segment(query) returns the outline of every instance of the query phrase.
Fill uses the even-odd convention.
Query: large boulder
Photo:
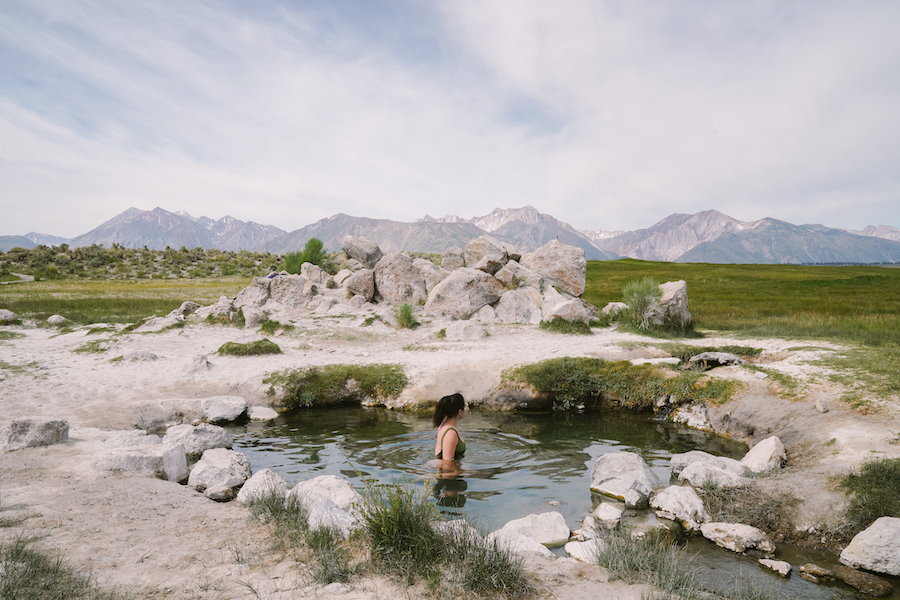
[[[297,274],[280,274],[270,280],[270,299],[281,304],[287,308],[305,308],[311,298],[319,293],[318,285]]]
[[[238,308],[253,307],[261,307],[269,299],[271,279],[267,277],[257,277],[252,280],[250,285],[239,291],[233,302],[233,307]]]
[[[514,282],[518,287],[528,286],[542,292],[547,288],[552,286],[552,281],[543,275],[521,265],[518,261],[510,260],[503,268],[510,273],[514,280],[505,274],[502,277],[509,280],[507,287],[516,287],[510,284]]]
[[[771,436],[756,444],[740,461],[746,468],[755,473],[764,473],[781,468],[785,465],[787,459],[784,446],[780,439],[776,436]]]
[[[0,324],[7,324],[14,323],[17,319],[17,315],[13,311],[6,309],[0,309]]]
[[[489,534],[485,539],[490,543],[495,543],[499,547],[519,556],[527,556],[535,554],[552,559],[556,558],[554,554],[544,545],[533,538],[513,530],[501,529]]]
[[[866,529],[855,536],[840,555],[840,562],[847,566],[896,576],[900,576],[900,532],[900,518],[890,517],[881,517]]]
[[[212,423],[227,422],[232,422],[240,419],[246,416],[247,406],[246,401],[241,396],[216,396],[201,399],[200,403],[206,420]]]
[[[507,522],[500,531],[512,532],[527,536],[546,546],[553,547],[563,545],[569,538],[571,533],[562,514],[558,512],[545,512],[547,513],[533,514]]]
[[[584,306],[580,299],[572,299],[555,305],[543,316],[544,320],[550,322],[556,319],[562,319],[566,321],[574,323],[579,322],[587,325],[590,321],[590,315]]]
[[[290,490],[290,494],[299,498],[308,495],[316,494],[326,497],[343,510],[348,511],[362,500],[361,495],[353,489],[348,480],[334,475],[322,475],[309,480],[298,483]]]
[[[735,475],[744,476],[746,468],[740,461],[730,458],[717,456],[698,450],[693,450],[685,453],[675,454],[670,458],[670,467],[674,476],[680,475],[682,471],[690,465],[697,462],[709,463],[716,467],[725,470]]]
[[[426,287],[426,292],[429,294],[441,281],[447,277],[448,273],[429,260],[418,258],[413,261],[414,266],[418,269],[424,279]]]
[[[65,325],[69,321],[66,317],[56,314],[51,316],[47,318],[47,323],[52,326],[60,326]]]
[[[615,452],[602,455],[597,459],[592,467],[590,487],[593,491],[625,501],[627,507],[640,508],[647,508],[649,500],[654,488],[659,482],[658,478],[640,456],[631,452]]]
[[[348,511],[341,508],[329,498],[317,493],[312,493],[300,496],[299,501],[306,512],[308,526],[312,530],[325,527],[334,529],[340,533],[343,538],[349,537],[353,531],[358,528],[358,519]]]
[[[471,268],[477,268],[486,272],[493,274],[508,262],[508,254],[501,242],[488,235],[482,235],[470,241],[466,244],[463,256],[466,267]]]
[[[221,448],[206,450],[193,468],[188,479],[188,485],[203,493],[208,489],[227,488],[233,489],[242,486],[251,476],[251,469],[248,457],[242,453]]]
[[[224,296],[220,296],[216,303],[211,305],[202,307],[196,310],[194,314],[203,319],[210,317],[216,319],[225,317],[230,320],[233,317],[235,310],[233,302],[230,298]]]
[[[526,292],[518,290],[507,290],[501,297],[495,309],[496,319],[503,323],[523,323],[535,325],[539,324],[542,318],[541,309],[534,301],[531,295]]]
[[[376,243],[366,238],[347,235],[342,240],[342,249],[347,256],[358,261],[364,268],[373,269],[378,262],[383,257],[383,253]]]
[[[740,553],[750,549],[756,549],[766,554],[775,553],[775,546],[765,533],[754,527],[742,524],[722,523],[704,523],[700,529],[703,536],[721,547]]]
[[[561,243],[557,240],[551,240],[543,246],[532,252],[522,256],[520,263],[525,268],[538,273],[550,279],[565,291],[577,297],[581,296],[584,292],[586,279],[586,261],[583,249]]]
[[[658,285],[663,295],[650,311],[648,318],[649,323],[654,326],[661,326],[670,324],[682,329],[689,327],[693,319],[688,309],[687,285],[683,279],[678,281],[668,282]]]
[[[372,301],[375,295],[376,288],[375,287],[374,270],[366,268],[355,272],[345,280],[343,286],[350,294],[363,297],[367,303]]]
[[[233,438],[224,428],[206,423],[202,423],[196,426],[185,424],[173,426],[168,429],[162,441],[166,445],[172,445],[181,444],[184,448],[187,457],[192,460],[198,458],[207,450],[215,448],[232,448]]]
[[[249,504],[270,495],[274,495],[280,497],[284,497],[288,492],[290,488],[288,484],[276,473],[270,469],[266,468],[254,473],[243,485],[237,495],[236,500],[243,504]]]
[[[653,496],[649,505],[654,508],[657,516],[671,520],[677,521],[689,531],[695,532],[700,530],[700,525],[709,521],[709,516],[704,507],[703,502],[692,487],[684,486],[670,486]]]
[[[101,471],[124,472],[178,482],[183,482],[189,475],[184,447],[179,444],[163,445],[157,435],[148,435],[141,431],[129,431],[111,435],[103,444],[93,463],[94,468]]]
[[[484,272],[466,267],[456,270],[434,288],[426,301],[424,309],[427,314],[458,319],[466,319],[484,306],[497,302],[506,290],[500,282],[490,275]]]
[[[29,447],[50,445],[68,441],[69,423],[64,420],[34,417],[15,419],[0,426],[0,452],[9,452]]]
[[[375,266],[375,271],[374,275],[376,291],[383,299],[393,304],[409,304],[416,306],[424,303],[427,297],[425,279],[407,254],[398,252],[389,254],[381,258]]]
[[[305,261],[301,266],[301,271],[300,275],[310,281],[318,284],[325,288],[332,288],[335,286],[333,276],[317,265]]]
[[[748,478],[738,475],[734,471],[724,469],[718,466],[714,463],[706,462],[694,462],[683,469],[678,476],[679,482],[685,482],[695,487],[702,487],[707,485],[711,485],[717,488],[731,489],[734,488],[746,487],[751,482]]]
[[[455,246],[446,250],[442,256],[441,267],[447,271],[453,271],[465,266],[464,254],[464,250]]]

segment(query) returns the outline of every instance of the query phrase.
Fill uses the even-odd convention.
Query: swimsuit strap
[[[456,429],[452,427],[448,427],[443,433],[441,437],[441,448],[443,444],[443,440],[448,431],[453,430],[457,435],[459,444],[460,439],[458,431],[456,431]]]

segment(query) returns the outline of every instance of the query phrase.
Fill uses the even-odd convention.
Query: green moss
[[[102,353],[107,351],[107,347],[101,347],[111,341],[106,339],[104,340],[92,340],[87,342],[72,352],[79,353]]]
[[[275,354],[281,353],[280,347],[266,338],[249,343],[244,343],[228,342],[222,345],[217,351],[220,355],[243,356]]]
[[[279,330],[286,332],[293,331],[296,327],[292,324],[283,324],[276,320],[267,319],[259,325],[260,330],[268,335],[274,335]]]
[[[359,403],[366,397],[375,398],[397,397],[407,384],[408,380],[401,366],[388,364],[358,365],[344,365],[338,364],[281,371],[268,375],[262,382],[270,385],[268,393],[273,396],[279,388],[283,392],[285,407],[291,409],[348,402]]]
[[[582,322],[572,322],[558,317],[556,317],[550,321],[541,321],[539,327],[543,330],[557,333],[583,335],[592,335],[590,327],[586,324]]]

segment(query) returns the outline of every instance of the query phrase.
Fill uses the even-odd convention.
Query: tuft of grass
[[[408,303],[404,303],[394,308],[393,315],[400,329],[413,329],[419,326],[420,322],[416,318],[414,312],[414,307]]]
[[[733,381],[709,378],[700,373],[685,371],[671,378],[652,365],[633,365],[627,361],[606,362],[601,359],[582,357],[562,357],[509,369],[502,374],[502,382],[506,385],[529,385],[549,399],[554,410],[566,411],[580,405],[610,404],[634,410],[650,409],[657,397],[675,395],[678,403],[692,402],[697,400],[723,402],[728,400],[740,384]]]
[[[276,344],[265,338],[249,343],[244,343],[228,342],[224,344],[218,349],[217,353],[221,355],[242,356],[277,354],[281,353],[280,347]]]
[[[25,337],[25,335],[19,332],[13,331],[2,330],[0,333],[0,341],[6,341],[15,339],[19,339]]]
[[[447,574],[444,581],[456,586],[478,598],[500,596],[512,599],[524,598],[533,594],[534,590],[526,575],[523,557],[515,554],[496,540],[488,540],[465,528],[448,527],[442,535],[443,542],[448,551],[445,554]]]
[[[44,600],[57,598],[71,600],[124,600],[130,597],[118,591],[105,591],[97,587],[92,577],[80,574],[68,565],[59,556],[52,556],[32,546],[34,540],[20,536],[0,543],[0,598],[12,600]]]
[[[742,523],[756,527],[772,535],[775,541],[789,540],[797,541],[798,532],[794,526],[796,508],[801,500],[789,493],[772,495],[764,494],[753,486],[737,489],[718,488],[714,485],[705,485],[695,489],[703,501],[712,522]]]
[[[363,323],[361,325],[362,327],[366,327],[370,326],[376,321],[381,321],[382,319],[377,315],[372,315],[364,319]]]
[[[661,297],[662,293],[656,281],[651,276],[646,276],[641,279],[630,281],[622,287],[623,302],[629,306],[625,316],[639,329],[646,330],[651,328],[649,320],[651,310]]]
[[[845,522],[849,524],[854,535],[867,527],[878,518],[883,516],[900,517],[900,458],[894,459],[877,459],[864,463],[857,473],[851,473],[842,479],[840,485],[851,496],[844,518]]]
[[[600,540],[597,551],[599,564],[609,570],[611,578],[621,579],[631,584],[638,583],[651,585],[664,593],[666,598],[693,598],[699,595],[699,585],[696,580],[695,569],[690,566],[691,559],[687,556],[685,550],[675,545],[661,536],[649,535],[639,538],[634,538],[618,531]]]
[[[267,319],[259,325],[260,330],[267,335],[274,335],[279,329],[286,333],[295,329],[294,325],[289,323],[287,324],[283,324],[276,320]]]
[[[446,329],[447,328],[442,328],[435,334],[437,338],[441,339],[445,339],[447,334]]]
[[[105,352],[109,349],[102,346],[109,343],[112,340],[106,339],[103,340],[91,340],[79,347],[73,350],[74,353],[101,353]]]
[[[95,335],[103,333],[113,333],[116,331],[115,327],[109,326],[102,326],[98,327],[93,327],[87,330],[86,335]]]
[[[401,366],[388,364],[356,365],[337,365],[291,369],[272,373],[262,380],[269,385],[268,393],[273,396],[279,388],[282,392],[285,405],[288,409],[293,409],[347,402],[359,403],[365,398],[392,398],[398,396],[407,384],[408,379]]]
[[[557,333],[583,335],[593,335],[589,325],[582,322],[574,322],[568,321],[559,317],[555,317],[552,321],[541,321],[539,325],[540,329]]]

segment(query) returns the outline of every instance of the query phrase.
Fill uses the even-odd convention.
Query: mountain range
[[[626,257],[644,260],[678,262],[811,264],[822,263],[900,263],[900,230],[887,225],[871,226],[859,231],[831,228],[820,225],[796,225],[769,218],[746,223],[712,209],[694,214],[673,214],[646,229],[631,231],[583,231],[529,206],[511,209],[496,209],[487,215],[466,219],[453,215],[436,218],[426,215],[412,223],[337,214],[291,232],[269,225],[241,221],[229,216],[216,220],[158,208],[148,211],[131,208],[73,240],[34,232],[21,236],[0,236],[0,250],[66,243],[74,247],[95,244],[154,249],[195,247],[272,252],[282,254],[301,249],[310,238],[319,238],[329,250],[339,250],[341,239],[348,234],[372,239],[386,252],[403,250],[440,253],[453,246],[463,247],[470,239],[486,234],[529,252],[553,239],[582,248],[588,260],[609,260]]]

